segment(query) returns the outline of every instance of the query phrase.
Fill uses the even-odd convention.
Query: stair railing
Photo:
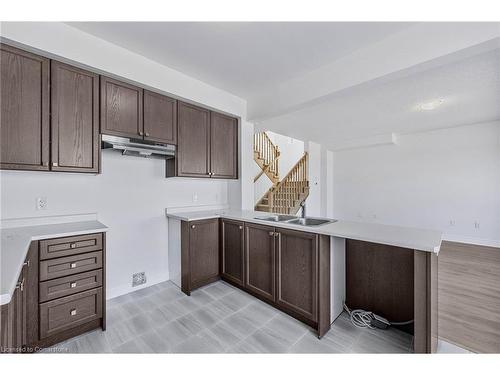
[[[255,177],[254,182],[265,172],[269,171],[272,175],[279,176],[279,166],[278,159],[280,154],[278,146],[274,145],[274,144],[269,137],[265,132],[261,132],[254,134],[254,150],[262,160],[264,165],[263,171]]]
[[[304,154],[284,178],[274,187],[269,191],[268,200],[272,212],[290,214],[290,209],[296,206],[300,195],[303,194],[308,186],[308,154],[306,151]]]

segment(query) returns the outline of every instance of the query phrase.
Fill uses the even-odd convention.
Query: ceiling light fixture
[[[439,98],[431,101],[419,104],[417,107],[419,110],[428,111],[433,110],[440,106],[444,103],[444,99],[443,98]]]

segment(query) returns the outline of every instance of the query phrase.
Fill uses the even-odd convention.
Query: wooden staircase
[[[305,201],[309,194],[309,186],[307,170],[308,162],[308,154],[306,151],[304,154],[286,176],[282,180],[271,187],[255,206],[255,210],[283,214],[295,215],[300,208],[301,203]]]
[[[278,148],[271,140],[265,132],[254,134],[254,159],[261,169],[258,175],[254,179],[255,183],[264,173],[273,182],[273,186],[280,181],[279,174],[279,160],[280,152]]]

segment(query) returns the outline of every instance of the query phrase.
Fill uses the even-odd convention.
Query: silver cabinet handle
[[[70,246],[71,250],[72,249],[76,248],[76,243],[71,243]]]
[[[73,316],[75,316],[77,314],[77,310],[75,309],[71,309],[70,311],[70,315]]]
[[[70,268],[74,269],[75,267],[76,269],[76,263],[71,263],[70,266]]]
[[[141,136],[143,136],[143,132],[141,131],[140,131],[137,133]]]
[[[31,267],[30,266],[30,260],[29,260],[25,262],[24,261],[23,266]]]
[[[70,284],[70,288],[75,288],[77,285],[77,283],[75,282],[71,282]]]
[[[243,228],[243,226],[240,225],[239,228],[241,231]]]
[[[194,229],[197,227],[194,225],[192,225],[191,228]]]
[[[279,237],[280,233],[276,232],[274,234],[275,237]]]
[[[16,289],[20,289],[21,293],[24,289],[24,286],[25,280],[23,277],[22,281],[18,282],[16,285]]]
[[[151,135],[147,132],[146,131],[145,136],[149,137]]]
[[[274,236],[274,232],[269,232],[269,236]]]
[[[58,163],[57,162],[53,162],[52,165],[53,167],[57,167],[58,165]]]

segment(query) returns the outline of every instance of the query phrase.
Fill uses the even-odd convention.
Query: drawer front
[[[98,288],[40,304],[40,338],[42,339],[102,317],[102,288]]]
[[[61,258],[50,259],[40,262],[40,270],[39,277],[41,281],[72,275],[79,273],[96,269],[102,268],[102,251],[93,252]]]
[[[39,283],[39,301],[44,302],[84,291],[102,286],[102,269],[91,271],[46,281]]]
[[[95,251],[103,249],[102,233],[98,233],[96,234],[92,234],[44,240],[40,240],[40,260],[49,259]]]

